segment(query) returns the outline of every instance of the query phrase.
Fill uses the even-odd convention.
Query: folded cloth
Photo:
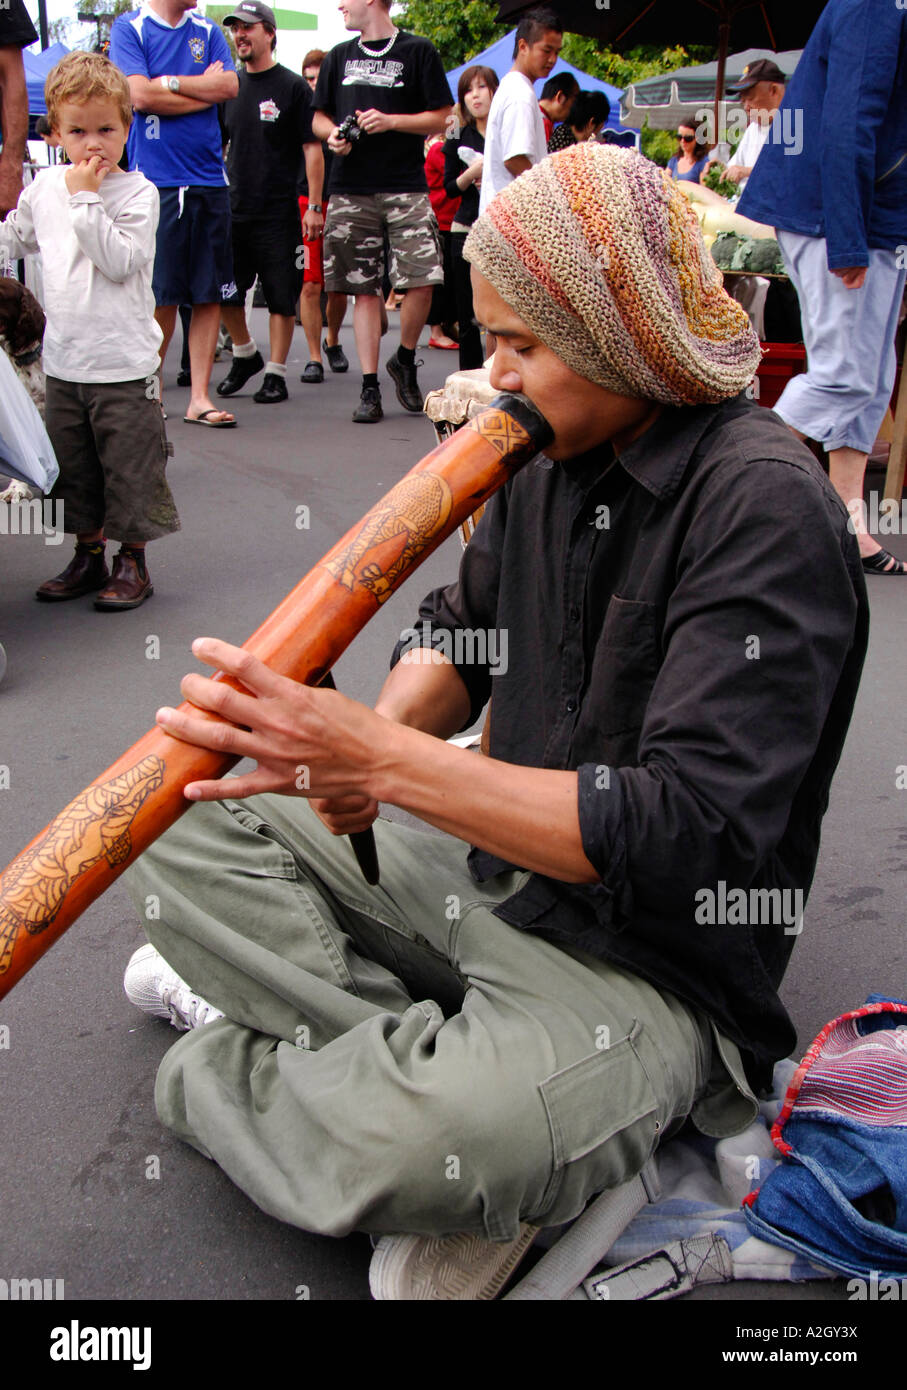
[[[752,1232],[797,1254],[814,1258],[843,1275],[900,1279],[907,1275],[907,1002],[872,994],[865,1005],[830,1022],[817,1036],[797,1070],[772,1131],[773,1144],[784,1159],[754,1193],[745,1198],[745,1217]]]

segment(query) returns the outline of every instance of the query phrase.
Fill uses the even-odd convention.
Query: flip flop
[[[907,565],[898,559],[885,549],[883,548],[868,557],[862,557],[862,566],[864,573],[891,576],[902,576],[907,574]]]
[[[227,420],[213,420],[206,417],[223,413],[215,407],[203,412],[197,417],[183,417],[185,423],[192,423],[211,428],[228,428],[235,427],[237,423],[235,418]]]

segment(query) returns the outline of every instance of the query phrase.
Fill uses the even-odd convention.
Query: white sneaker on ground
[[[174,1027],[181,1031],[186,1031],[224,1017],[224,1014],[192,991],[188,984],[177,975],[153,946],[149,943],[135,950],[124,974],[124,989],[130,1001],[145,1013],[169,1020]]]
[[[371,1293],[375,1300],[412,1300],[469,1301],[494,1299],[530,1246],[538,1231],[538,1227],[523,1223],[517,1238],[510,1242],[494,1242],[467,1232],[438,1238],[410,1235],[387,1236],[380,1238],[371,1261],[369,1277]]]

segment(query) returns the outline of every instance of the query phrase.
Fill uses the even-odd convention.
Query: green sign
[[[317,16],[289,9],[278,8],[274,10],[278,29],[287,30],[315,30],[318,26]]]

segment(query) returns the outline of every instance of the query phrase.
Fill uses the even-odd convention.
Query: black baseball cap
[[[727,88],[727,96],[740,95],[762,81],[778,83],[783,85],[787,84],[787,77],[771,59],[759,59],[745,66],[739,81]]]
[[[274,11],[260,0],[240,0],[233,12],[224,17],[222,21],[223,26],[227,27],[234,23],[254,23],[259,22],[267,24],[276,31],[277,26]]]

